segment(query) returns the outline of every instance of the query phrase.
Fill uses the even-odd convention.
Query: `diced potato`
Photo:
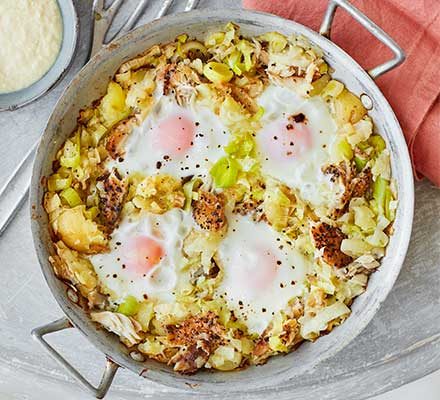
[[[357,123],[360,119],[366,115],[367,111],[362,104],[359,98],[345,88],[334,100],[334,102],[336,117],[340,123],[345,123],[349,122],[353,124]]]
[[[126,94],[122,88],[118,83],[112,81],[109,84],[107,90],[107,94],[102,98],[100,106],[101,113],[107,127],[111,126],[128,116],[130,111],[126,103]]]
[[[313,88],[310,92],[310,96],[315,96],[321,94],[322,92],[329,82],[330,78],[329,75],[325,74],[318,79],[311,83]]]
[[[75,284],[79,284],[78,287],[82,294],[86,296],[95,289],[98,283],[98,280],[92,264],[89,260],[80,256],[77,252],[70,249],[61,241],[55,244],[58,257],[59,258],[58,262],[53,260],[54,268],[60,278],[72,281]]]
[[[67,246],[74,250],[88,254],[103,250],[107,248],[107,238],[99,229],[96,223],[86,218],[85,213],[85,206],[81,205],[68,209],[62,209],[55,221],[53,221],[52,225],[55,232]]]
[[[321,94],[322,97],[326,97],[328,96],[332,97],[336,97],[340,95],[344,89],[344,85],[340,82],[336,80],[330,80],[323,90]]]

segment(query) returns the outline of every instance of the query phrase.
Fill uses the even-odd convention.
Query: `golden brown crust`
[[[268,342],[268,338],[260,338],[257,343],[256,343],[252,353],[252,357],[253,361],[256,365],[264,364],[267,360],[273,353],[273,352],[270,347]]]
[[[337,165],[332,164],[327,166],[322,170],[324,174],[331,175],[331,181],[334,182],[339,181],[344,187],[344,191],[339,201],[339,205],[329,214],[332,219],[336,219],[342,216],[347,210],[349,203],[352,198],[365,196],[368,192],[370,188],[372,180],[372,174],[370,168],[363,169],[363,171],[356,175],[354,166],[347,162],[342,162]]]
[[[372,174],[370,168],[366,168],[365,170],[361,172],[355,177],[351,183],[351,198],[358,197],[362,197],[366,195],[370,188],[372,180]]]
[[[214,231],[220,231],[226,224],[226,219],[224,207],[224,201],[221,195],[218,195],[211,192],[199,191],[199,199],[193,202],[193,216],[198,225],[203,229]]]
[[[160,73],[158,79],[163,81],[163,94],[168,95],[174,93],[176,100],[179,105],[186,105],[196,94],[196,89],[195,87],[201,83],[199,75],[190,67],[181,63],[177,64],[174,63],[166,65]]]
[[[322,222],[315,224],[311,229],[311,233],[316,249],[323,249],[322,258],[328,264],[339,268],[344,267],[353,261],[352,257],[349,256],[342,252],[340,248],[343,238],[344,240],[347,236],[338,228]]]
[[[112,231],[118,222],[122,209],[127,192],[127,184],[119,175],[115,169],[113,172],[100,177],[103,182],[103,189],[99,192],[100,202],[99,204],[101,221],[106,228],[108,232]]]
[[[123,151],[122,147],[129,134],[130,134],[136,121],[136,117],[130,117],[123,120],[114,126],[111,130],[107,138],[106,143],[106,149],[109,153],[109,154],[113,159],[117,159],[123,155]]]
[[[180,347],[179,351],[170,359],[169,364],[174,365],[174,369],[180,373],[189,374],[196,372],[200,368],[208,361],[210,355],[222,344],[225,331],[224,327],[219,322],[219,317],[212,312],[209,312],[201,316],[192,316],[188,318],[179,325],[171,325],[167,327],[168,333],[168,340],[172,345],[176,345]]]

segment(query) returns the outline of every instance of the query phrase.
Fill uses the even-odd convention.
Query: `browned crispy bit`
[[[302,113],[297,113],[299,114],[295,114],[288,117],[288,119],[291,123],[295,122],[296,123],[302,123],[307,124],[308,121],[306,116]]]
[[[196,91],[195,87],[201,83],[199,75],[190,67],[181,63],[177,64],[170,64],[164,67],[158,75],[158,79],[163,81],[163,94],[168,95],[174,93],[176,100],[179,105],[184,105],[188,103],[192,97],[196,95]]]
[[[120,176],[116,170],[115,170],[102,176],[97,180],[103,180],[103,189],[99,191],[100,202],[99,204],[101,220],[108,232],[112,231],[116,225],[119,219],[123,204],[127,191],[127,184]]]
[[[372,179],[372,174],[370,168],[366,168],[365,170],[361,172],[352,180],[351,185],[351,190],[352,198],[355,197],[363,197],[368,191],[371,185]]]
[[[155,45],[137,57],[128,61],[121,65],[119,69],[118,73],[124,73],[133,70],[137,70],[141,68],[146,66],[150,66],[153,60],[157,57],[161,55],[162,49],[157,45]]]
[[[195,373],[199,369],[203,367],[209,358],[209,353],[204,350],[203,343],[201,347],[197,347],[197,345],[193,344],[187,348],[183,348],[176,353],[170,360],[168,363],[170,365],[174,365],[173,369],[178,372],[185,374],[191,374]]]
[[[295,345],[302,341],[302,338],[300,334],[300,326],[297,320],[295,319],[289,319],[284,323],[283,327],[283,331],[281,335],[280,334],[280,338],[287,347],[290,347]]]
[[[323,222],[315,224],[311,229],[311,233],[316,249],[323,249],[322,257],[324,261],[330,265],[340,268],[350,264],[353,260],[351,257],[342,252],[340,248],[343,239],[347,237],[338,227],[335,227]]]
[[[336,219],[342,216],[347,210],[350,200],[355,197],[362,197],[366,195],[371,185],[372,177],[371,170],[367,168],[355,176],[355,168],[350,163],[342,162],[337,165],[329,165],[322,169],[325,174],[331,175],[331,181],[333,182],[340,181],[344,187],[344,191],[339,202],[339,206],[332,210],[330,217]]]
[[[255,98],[251,96],[247,88],[239,87],[234,84],[227,84],[227,88],[231,96],[247,110],[253,114],[257,112],[259,108]]]
[[[193,216],[198,225],[203,229],[214,231],[219,231],[226,225],[226,218],[224,208],[224,201],[221,195],[217,195],[211,192],[199,191],[199,199],[193,202]]]
[[[108,135],[106,143],[106,148],[112,158],[115,159],[123,155],[123,151],[122,147],[129,134],[132,132],[133,126],[136,121],[136,117],[130,117],[121,121],[112,128]]]
[[[273,353],[272,349],[270,347],[268,342],[268,338],[261,337],[258,341],[255,345],[255,346],[252,352],[252,358],[254,363],[258,365],[259,364],[264,364],[267,360]]]
[[[165,95],[169,95],[172,89],[170,82],[171,77],[174,73],[176,69],[176,64],[174,63],[170,63],[163,67],[159,72],[157,78],[159,81],[163,81],[163,94]]]
[[[174,365],[174,369],[179,372],[186,374],[190,374],[195,372],[204,365],[213,351],[223,344],[224,327],[219,322],[219,317],[211,311],[203,315],[189,317],[179,325],[167,325],[168,339],[171,344],[180,347],[179,351],[170,359],[169,364]]]

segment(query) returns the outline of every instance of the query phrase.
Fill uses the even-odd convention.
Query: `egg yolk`
[[[303,123],[288,122],[284,121],[283,123],[277,122],[267,126],[262,135],[262,143],[264,146],[265,152],[273,159],[283,161],[287,161],[294,158],[298,158],[312,147],[312,134],[310,129]]]
[[[166,118],[159,123],[153,130],[152,135],[152,139],[153,145],[166,155],[173,156],[186,153],[192,144],[195,133],[194,122],[190,119],[181,114],[177,114]]]
[[[130,239],[126,246],[124,246],[124,262],[127,269],[134,272],[139,275],[148,273],[153,267],[159,263],[164,256],[164,252],[160,244],[155,240],[146,236],[138,236]]]
[[[246,248],[246,255],[239,258],[235,261],[236,265],[235,269],[237,273],[237,281],[245,293],[252,298],[258,297],[261,293],[269,288],[276,277],[279,266],[279,262],[276,257],[272,254],[270,250],[266,249],[262,246],[257,247],[252,246],[251,248]],[[249,257],[249,253],[251,253],[252,257]]]
[[[271,285],[272,281],[274,280],[277,273],[278,266],[276,258],[269,250],[257,249],[258,261],[249,278],[250,285],[254,288],[258,290],[264,290]]]

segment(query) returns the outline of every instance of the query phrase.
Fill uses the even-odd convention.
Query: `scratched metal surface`
[[[279,399],[295,396],[302,399],[363,399],[400,386],[440,368],[440,191],[423,182],[416,185],[416,209],[413,235],[407,259],[396,285],[384,305],[364,332],[343,351],[298,380],[298,385],[289,393],[279,393]],[[29,398],[40,398],[51,393],[51,387],[63,386],[79,398],[87,398],[76,387],[71,377],[32,341],[29,332],[34,327],[58,318],[62,314],[43,281],[33,249],[26,203],[0,240],[0,261],[1,269],[0,302],[0,398],[24,398],[31,388],[35,388],[35,395]],[[4,183],[14,167],[41,133],[52,108],[64,87],[85,60],[90,37],[90,0],[76,0],[81,20],[80,47],[71,70],[62,83],[48,95],[21,110],[0,114],[0,131],[3,145],[0,149],[0,185]],[[97,381],[104,363],[103,357],[75,331],[71,331],[53,335],[51,342],[88,376]],[[169,398],[170,394],[179,399],[189,398],[189,395],[154,384],[122,370],[117,375],[108,399]],[[201,0],[201,7],[239,7],[239,1]],[[25,379],[23,387],[11,387],[8,383],[11,377]],[[157,0],[151,2],[149,12],[141,21],[147,21],[160,4]],[[121,16],[128,13],[135,0],[126,0]],[[177,0],[178,10],[185,2]],[[1,387],[9,388],[5,393]],[[251,398],[244,393],[243,398]]]

